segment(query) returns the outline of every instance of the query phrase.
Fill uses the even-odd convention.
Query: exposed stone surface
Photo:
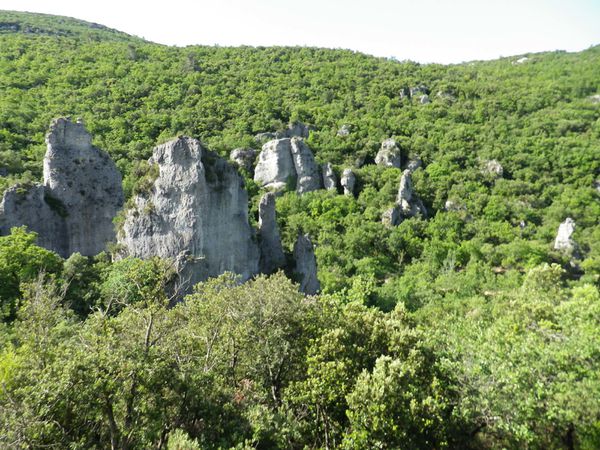
[[[600,180],[595,180],[593,184],[595,189],[596,189],[596,191],[600,193]]]
[[[311,151],[301,138],[294,137],[275,140],[268,142],[264,145],[258,159],[257,165],[255,169],[254,180],[263,187],[281,189],[290,183],[295,183],[297,192],[300,194],[321,188],[321,174]]]
[[[337,178],[334,171],[332,164],[328,162],[323,165],[322,169],[323,185],[325,189],[330,190],[337,191]]]
[[[568,217],[565,221],[560,224],[554,244],[554,249],[563,251],[571,254],[575,252],[577,248],[577,244],[572,238],[576,226],[575,222],[572,218]]]
[[[322,186],[322,180],[318,165],[317,164],[311,151],[301,138],[295,137],[291,139],[291,151],[297,177],[296,191],[300,194],[320,189]]]
[[[276,197],[274,193],[265,193],[261,199],[259,205],[259,229],[260,261],[259,268],[261,273],[270,274],[281,268],[285,265],[286,261],[281,242],[279,231],[276,220]]]
[[[238,148],[233,150],[230,154],[230,160],[234,161],[239,167],[244,169],[249,172],[252,172],[256,158],[258,153],[255,149],[249,148]]]
[[[50,207],[46,200],[47,195],[46,188],[42,185],[37,183],[32,186],[15,185],[5,191],[0,206],[0,235],[8,235],[12,227],[26,225],[29,231],[33,231],[38,234],[37,245],[54,251],[65,257],[68,256],[68,239],[66,235],[67,228],[64,217],[66,211],[62,210],[58,212]]]
[[[394,167],[399,168],[401,167],[402,159],[401,150],[397,145],[395,140],[390,138],[383,141],[380,149],[376,156],[375,161],[376,164],[388,167]]]
[[[304,235],[300,234],[294,246],[293,255],[295,263],[295,273],[300,284],[300,291],[312,296],[320,291],[320,284],[317,275],[317,265],[313,245],[308,235]]]
[[[342,176],[340,181],[344,191],[344,195],[354,196],[354,191],[356,180],[356,178],[352,170],[348,168],[343,170]]]
[[[395,205],[394,207],[385,211],[382,216],[382,222],[387,225],[392,226],[398,225],[403,219],[419,215],[426,216],[427,212],[425,207],[420,199],[415,195],[412,184],[411,171],[406,169],[403,173],[400,183]]]
[[[91,136],[80,121],[74,122],[67,118],[58,118],[51,123],[50,130],[46,137],[47,149],[44,159],[44,185],[34,185],[27,194],[23,194],[23,188],[16,188],[5,193],[0,221],[4,224],[0,232],[5,235],[11,226],[24,225],[38,233],[38,241],[41,245],[66,257],[76,252],[86,255],[96,255],[105,249],[107,243],[115,239],[113,219],[123,204],[122,180],[119,172],[107,153],[91,145]]]
[[[411,94],[410,95],[410,90],[408,87],[404,87],[400,89],[399,94],[400,99],[409,98],[410,98]]]
[[[422,104],[429,104],[431,101],[428,95],[426,94],[423,95],[419,97],[419,102]]]
[[[296,171],[291,151],[291,139],[285,138],[271,141],[264,144],[258,157],[258,161],[255,168],[254,179],[260,186],[276,189],[282,189],[296,177]]]
[[[501,178],[503,175],[503,167],[497,160],[493,159],[491,160],[485,161],[482,171],[485,174],[490,175],[497,178]]]
[[[396,203],[401,209],[401,213],[403,217],[412,217],[418,214],[425,216],[427,213],[423,204],[419,198],[414,193],[412,181],[411,171],[407,169],[403,173],[401,179],[397,196]]]
[[[351,129],[350,125],[344,124],[343,124],[337,133],[337,136],[341,137],[345,137],[350,135]]]
[[[466,210],[466,207],[458,202],[453,200],[448,200],[445,202],[444,209],[447,211],[457,211]]]
[[[401,209],[398,205],[394,205],[393,207],[385,211],[382,215],[382,223],[385,225],[390,227],[399,225],[402,219],[401,214]]]
[[[132,199],[133,206],[126,212],[123,228],[117,239],[131,256],[143,258],[158,256],[175,260],[187,291],[196,283],[228,271],[241,275],[242,279],[247,279],[258,272],[259,252],[248,219],[247,193],[243,186],[243,180],[234,168],[223,159],[203,148],[198,140],[187,137],[180,137],[155,148],[149,164],[158,166],[158,175],[149,192],[140,194]]]

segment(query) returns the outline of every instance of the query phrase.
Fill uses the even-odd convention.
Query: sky
[[[102,24],[158,43],[181,46],[198,44],[227,46],[248,45],[256,46],[293,45],[351,49],[378,56],[428,63],[454,63],[553,50],[579,51],[600,43],[600,0],[319,0],[195,0],[139,1],[117,0],[0,0],[0,9],[36,12],[68,16]]]

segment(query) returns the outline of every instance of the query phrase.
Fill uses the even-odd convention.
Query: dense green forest
[[[170,261],[126,258],[114,263],[109,251],[91,259],[75,254],[66,260],[36,245],[35,235],[22,228],[0,238],[0,444],[3,448],[159,448],[182,449],[251,448],[473,448],[600,448],[600,100],[600,46],[577,53],[553,52],[447,66],[394,61],[349,51],[296,47],[167,47],[74,19],[0,11],[0,190],[40,180],[45,149],[44,135],[52,117],[82,117],[97,146],[108,151],[122,172],[127,196],[134,190],[140,166],[155,145],[181,133],[196,137],[225,158],[235,147],[261,148],[256,133],[281,130],[297,120],[315,127],[306,141],[320,163],[331,162],[338,173],[351,166],[357,177],[356,197],[321,190],[298,196],[293,190],[277,197],[277,217],[285,247],[290,250],[300,230],[314,240],[322,294],[305,298],[282,273],[239,284],[231,273],[198,285],[193,294],[173,308],[164,288],[174,275]],[[413,172],[414,187],[429,213],[390,227],[381,223],[381,214],[394,203],[402,170],[372,164],[380,145],[385,138],[395,138],[406,159],[420,157],[424,167]],[[568,217],[575,219],[577,252],[567,253],[552,249],[558,225]],[[251,199],[252,222],[261,192],[248,173],[243,173]],[[407,88],[424,85],[429,92],[430,104],[402,94]],[[497,160],[504,168],[501,176],[484,171],[487,160]],[[345,137],[337,133],[344,124],[351,132]]]

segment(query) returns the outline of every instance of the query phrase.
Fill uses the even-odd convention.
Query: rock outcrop
[[[302,139],[295,137],[291,139],[291,151],[297,177],[296,191],[300,194],[320,189],[322,187],[321,176],[318,166],[311,151]]]
[[[9,234],[11,228],[26,225],[29,231],[38,233],[37,245],[56,252],[64,257],[68,257],[68,238],[66,234],[67,228],[65,221],[66,211],[59,202],[53,203],[48,196],[46,187],[38,183],[30,186],[15,185],[5,191],[0,206],[0,236]]]
[[[239,167],[244,169],[248,172],[252,172],[258,152],[254,149],[250,148],[238,148],[231,151],[230,156],[230,160],[234,161]]]
[[[334,171],[331,163],[325,163],[322,167],[323,185],[325,189],[335,191],[337,190],[337,178]]]
[[[375,159],[375,164],[383,166],[400,168],[402,161],[402,156],[401,151],[397,144],[395,140],[390,138],[383,141]]]
[[[261,273],[270,274],[281,268],[285,265],[286,261],[281,242],[279,231],[276,220],[276,212],[275,208],[276,204],[276,197],[274,193],[265,193],[261,199],[259,205],[259,231],[258,231],[260,250],[260,261],[259,268]]]
[[[575,222],[571,217],[567,217],[565,221],[560,224],[554,244],[554,249],[562,251],[569,254],[573,254],[577,252],[577,244],[572,238],[576,226]]]
[[[67,118],[58,118],[51,123],[50,130],[46,137],[47,149],[43,166],[44,183],[34,185],[26,195],[21,186],[6,191],[0,210],[0,234],[7,234],[12,226],[26,225],[29,229],[37,232],[39,244],[66,257],[76,252],[89,256],[98,254],[105,249],[107,243],[115,240],[113,219],[123,204],[122,180],[119,172],[107,153],[93,146],[91,142],[91,136],[81,122],[73,122]]]
[[[291,152],[291,139],[286,138],[284,139],[272,140],[264,144],[258,158],[254,173],[254,181],[263,187],[275,189],[282,189],[289,183],[295,183],[296,176],[296,172]]]
[[[428,95],[426,94],[419,96],[419,100],[420,104],[427,104],[431,103],[431,101]]]
[[[158,167],[158,175],[148,192],[139,194],[132,199],[132,207],[125,212],[123,227],[118,236],[118,241],[129,255],[142,258],[156,256],[173,259],[177,263],[184,290],[188,290],[196,283],[229,271],[239,274],[245,280],[258,272],[259,255],[253,232],[248,222],[247,194],[241,177],[229,163],[204,148],[198,140],[187,137],[180,137],[155,148],[149,161],[150,165]]]
[[[274,189],[281,189],[290,184],[295,184],[297,192],[300,194],[321,188],[321,175],[312,153],[302,139],[295,137],[269,141],[264,145],[258,158],[258,162],[255,168],[254,180],[263,187]]]
[[[497,160],[493,159],[489,160],[483,162],[482,174],[489,175],[495,178],[502,178],[504,170],[502,166]]]
[[[352,170],[348,168],[343,170],[342,176],[340,182],[343,189],[345,195],[354,196],[354,191],[356,180],[356,178]]]
[[[317,275],[317,265],[313,245],[308,235],[304,235],[300,234],[294,246],[293,255],[295,263],[295,274],[300,284],[300,291],[309,295],[313,295],[318,293],[320,289],[320,284]]]
[[[385,211],[382,215],[382,223],[391,226],[397,226],[403,219],[412,217],[419,215],[426,216],[427,212],[425,207],[420,199],[415,195],[412,183],[411,171],[407,169],[403,172],[395,204],[393,207]]]
[[[411,171],[407,169],[403,173],[400,182],[396,203],[401,209],[401,213],[403,218],[416,216],[418,214],[425,216],[427,215],[426,209],[420,199],[415,195],[412,182]]]

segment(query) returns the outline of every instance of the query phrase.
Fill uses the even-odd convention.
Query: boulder
[[[569,254],[573,254],[577,249],[577,244],[572,238],[576,226],[575,222],[572,218],[568,217],[565,221],[560,224],[555,240],[554,245],[554,249],[562,251]]]
[[[425,94],[421,96],[420,95],[419,100],[420,104],[429,104],[431,101],[428,95],[426,94]]]
[[[122,177],[107,153],[93,146],[91,136],[80,121],[74,122],[67,118],[60,118],[52,121],[49,132],[46,137],[47,149],[44,159],[43,170],[44,185],[36,184],[29,188],[21,186],[10,189],[5,192],[0,210],[0,234],[8,234],[12,226],[26,225],[29,229],[37,232],[39,245],[54,251],[65,258],[76,252],[86,256],[93,256],[105,250],[107,243],[115,240],[113,219],[123,204]]]
[[[295,183],[296,171],[291,151],[291,139],[285,138],[270,141],[264,144],[258,157],[258,161],[254,173],[254,180],[262,187],[277,189],[284,189],[288,183],[293,182]]]
[[[333,169],[332,164],[328,162],[323,165],[322,168],[323,185],[325,189],[335,191],[337,190],[337,178]]]
[[[259,268],[261,273],[270,274],[281,268],[285,265],[286,261],[281,242],[278,228],[276,220],[276,197],[274,193],[267,193],[262,196],[259,205],[259,231],[258,231],[260,250],[260,259]]]
[[[356,178],[352,170],[346,167],[343,171],[340,183],[344,191],[344,195],[354,196],[354,191],[356,180]]]
[[[250,148],[238,148],[233,150],[230,154],[230,160],[234,161],[239,167],[244,169],[248,172],[252,172],[258,152],[254,149]]]
[[[320,289],[320,283],[317,277],[317,265],[313,245],[308,235],[299,234],[293,250],[293,256],[295,263],[295,274],[300,284],[300,291],[309,295],[314,295],[318,293]]]
[[[321,189],[322,185],[321,173],[317,164],[311,151],[301,138],[295,137],[291,139],[291,152],[296,172],[297,183],[296,188],[297,193],[300,194],[316,190]]]
[[[493,159],[491,160],[484,161],[482,172],[485,175],[489,175],[495,178],[502,178],[503,174],[503,167],[497,160]]]
[[[181,279],[180,290],[189,291],[194,284],[229,271],[240,275],[244,281],[258,272],[259,254],[253,231],[248,222],[248,197],[241,177],[231,164],[206,149],[198,140],[183,136],[156,147],[148,164],[156,166],[158,175],[148,192],[142,192],[132,198],[132,207],[125,212],[123,227],[118,236],[118,241],[128,255],[141,258],[157,256],[174,260]]]
[[[405,98],[410,98],[410,90],[408,87],[404,87],[400,89],[399,93],[399,97],[401,100]]]
[[[375,158],[375,164],[383,166],[401,168],[402,159],[401,150],[397,145],[395,139],[387,139],[382,142],[380,149]]]

